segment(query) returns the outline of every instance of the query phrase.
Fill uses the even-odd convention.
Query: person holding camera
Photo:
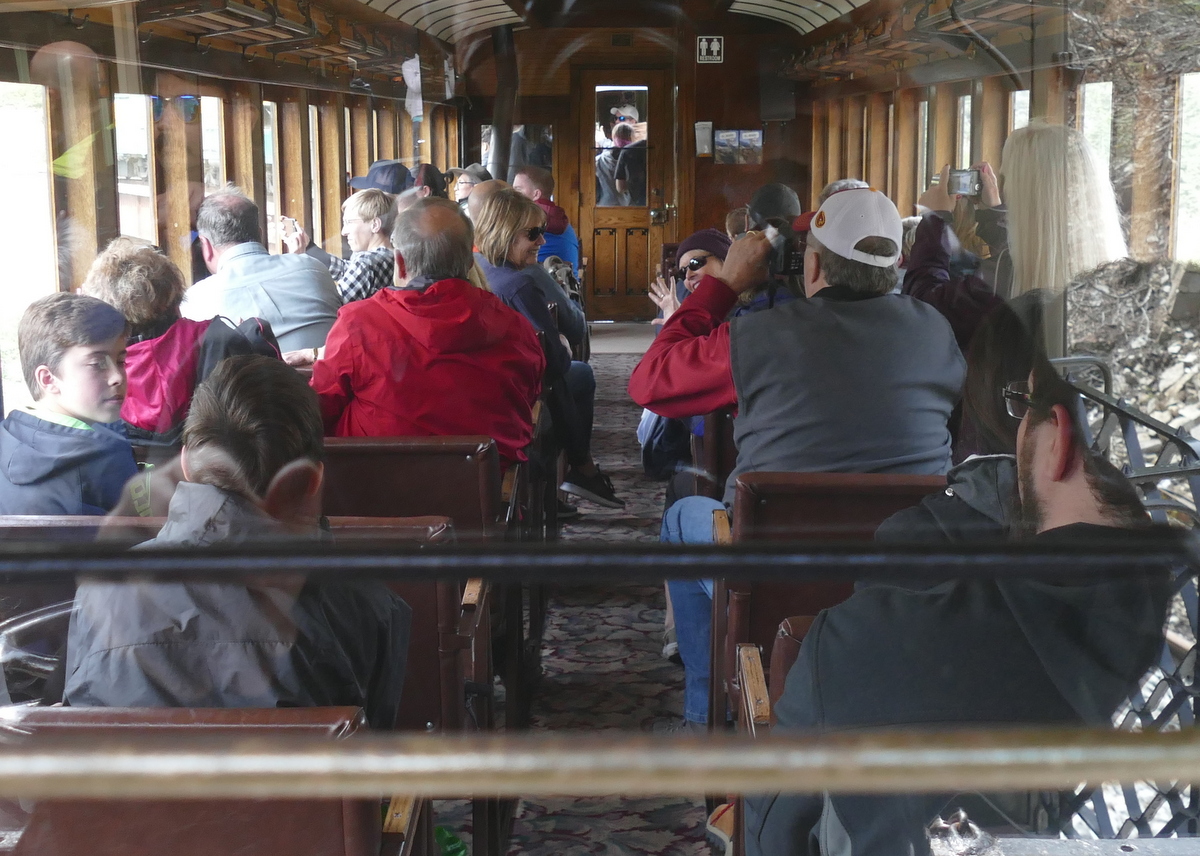
[[[894,204],[882,192],[857,188],[832,195],[815,214],[804,253],[802,280],[807,300],[795,300],[772,310],[723,321],[741,294],[767,279],[772,243],[756,229],[731,245],[720,276],[704,276],[691,297],[671,316],[630,377],[629,394],[640,405],[666,417],[683,417],[727,407],[738,407],[734,428],[738,452],[736,465],[725,487],[725,502],[731,503],[737,476],[751,471],[943,474],[950,466],[951,437],[947,425],[964,381],[965,364],[949,324],[933,307],[894,292],[902,238],[902,222]],[[678,644],[685,668],[685,726],[697,730],[707,721],[712,580],[670,580]],[[680,498],[665,513],[660,539],[669,543],[712,543],[712,512],[722,504],[708,497]]]

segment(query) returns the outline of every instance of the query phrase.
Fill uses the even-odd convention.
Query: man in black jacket
[[[876,727],[952,727],[957,725],[1070,724],[1104,725],[1162,651],[1161,629],[1168,599],[1169,573],[1154,576],[1056,580],[1047,576],[865,586],[846,602],[820,613],[806,637],[776,710],[779,728],[825,733]],[[1027,384],[1010,384],[1005,393],[1011,416],[1022,418],[1018,438],[1019,530],[1033,542],[1047,545],[1136,547],[1157,537],[1132,486],[1112,465],[1091,453],[1074,418],[1073,390],[1045,360],[1039,360]],[[898,855],[929,853],[926,826],[936,816],[963,806],[974,819],[990,805],[978,795],[912,794],[894,796],[773,794],[751,797],[746,800],[746,841],[748,854]]]

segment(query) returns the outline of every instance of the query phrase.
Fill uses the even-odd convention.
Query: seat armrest
[[[463,589],[462,606],[466,609],[476,609],[478,606],[483,594],[484,581],[479,578],[473,578],[468,580]]]
[[[393,795],[390,800],[384,815],[380,856],[433,856],[421,828],[422,821],[427,819],[429,803],[428,799],[407,795]]]
[[[741,723],[752,738],[768,732],[770,726],[771,708],[761,655],[756,645],[748,643],[738,644],[738,678],[741,689],[742,709]]]
[[[733,543],[730,517],[727,509],[722,508],[713,511],[713,543],[719,545],[729,545]]]

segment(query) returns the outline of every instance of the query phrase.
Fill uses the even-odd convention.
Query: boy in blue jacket
[[[127,482],[138,473],[131,446],[120,423],[120,409],[126,393],[125,353],[128,325],[119,311],[98,299],[70,293],[56,293],[33,302],[23,315],[18,328],[18,346],[25,379],[35,403],[27,408],[13,410],[0,425],[0,514],[103,515],[116,505]]]

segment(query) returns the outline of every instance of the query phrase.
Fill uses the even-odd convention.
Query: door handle
[[[674,205],[667,204],[660,207],[650,209],[649,214],[651,224],[658,226],[665,225],[670,219]]]

